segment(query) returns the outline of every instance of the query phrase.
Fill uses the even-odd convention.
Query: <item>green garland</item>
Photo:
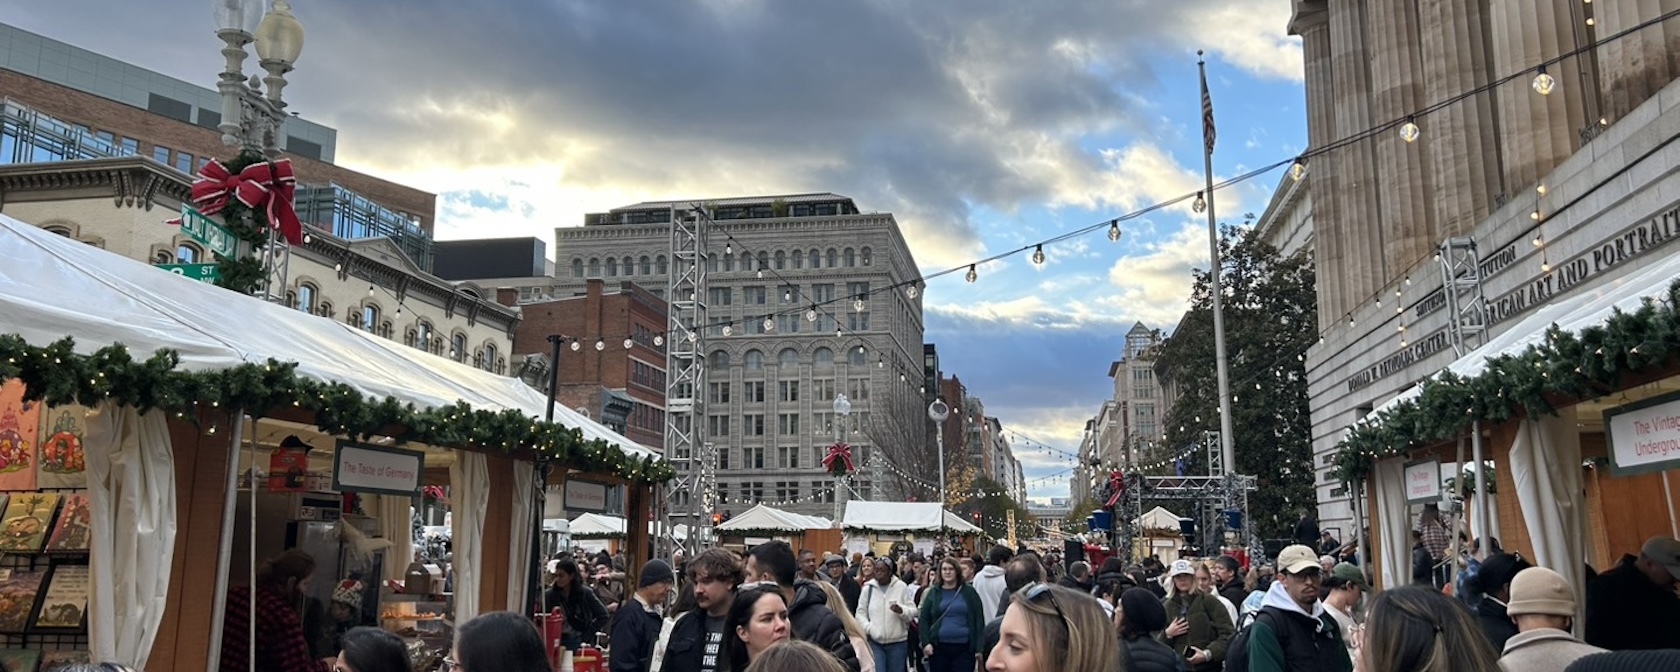
[[[264,276],[261,260],[261,251],[268,243],[267,229],[257,226],[258,218],[266,218],[266,213],[247,207],[230,193],[220,214],[227,229],[240,241],[248,244],[252,254],[241,257],[215,255],[219,273],[216,285],[243,294],[253,294],[261,285]],[[245,151],[222,165],[232,174],[237,175],[246,167],[267,160],[260,153]]]
[[[1449,440],[1466,433],[1476,419],[1499,424],[1525,414],[1530,417],[1557,413],[1552,399],[1590,400],[1624,387],[1623,376],[1665,367],[1680,347],[1680,281],[1672,283],[1661,303],[1648,297],[1635,312],[1615,310],[1605,322],[1571,334],[1552,324],[1541,343],[1532,345],[1519,354],[1490,357],[1484,372],[1470,379],[1446,372],[1425,381],[1420,395],[1379,413],[1375,418],[1356,424],[1338,446],[1335,475],[1344,483],[1363,482],[1376,461],[1405,454],[1411,449]]]
[[[528,446],[551,460],[580,471],[611,474],[634,481],[658,483],[674,479],[675,471],[667,461],[655,456],[638,459],[602,440],[585,440],[580,430],[534,419],[517,410],[490,411],[473,408],[465,402],[424,410],[390,397],[374,399],[345,384],[307,379],[296,374],[297,364],[270,359],[264,364],[243,364],[222,370],[198,372],[178,371],[179,354],[163,349],[144,360],[136,360],[122,343],[107,346],[90,355],[77,355],[70,337],[43,347],[31,346],[18,335],[0,335],[0,382],[15,378],[24,383],[28,398],[55,405],[78,403],[90,407],[107,400],[144,411],[155,409],[177,413],[194,412],[199,404],[243,410],[258,418],[276,409],[289,406],[314,415],[315,425],[324,433],[364,439],[396,430],[398,441],[450,447],[475,446],[509,452]]]

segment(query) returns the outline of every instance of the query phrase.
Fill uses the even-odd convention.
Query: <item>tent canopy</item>
[[[760,504],[716,526],[717,532],[775,530],[779,531],[796,532],[812,529],[829,529],[834,526],[829,519],[798,514]]]
[[[1134,522],[1139,529],[1164,529],[1176,531],[1180,529],[1180,515],[1171,512],[1163,507],[1157,506],[1137,518]]]
[[[938,503],[847,501],[843,519],[843,528],[857,530],[888,531],[924,531],[935,532],[947,529],[963,533],[980,533],[980,528],[943,509]]]
[[[494,411],[516,409],[535,419],[545,417],[547,396],[519,381],[403,345],[326,317],[319,317],[158,270],[146,264],[54,234],[4,215],[0,217],[0,299],[1,331],[20,334],[29,344],[44,345],[73,335],[78,354],[89,354],[111,343],[123,343],[139,358],[166,347],[179,352],[182,371],[208,371],[275,360],[298,363],[297,374],[317,380],[344,383],[374,398],[390,397],[428,409],[464,401],[476,408]],[[579,429],[586,440],[602,440],[638,459],[657,454],[562,404],[554,404],[555,422]]]
[[[591,513],[584,513],[570,521],[570,533],[573,538],[592,538],[623,537],[626,533],[626,519],[620,517],[603,515]]]

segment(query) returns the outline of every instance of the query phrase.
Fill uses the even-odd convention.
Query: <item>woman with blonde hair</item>
[[[1460,603],[1427,585],[1408,585],[1378,593],[1369,610],[1358,670],[1362,672],[1499,672],[1498,656],[1478,623]]]
[[[1119,663],[1118,641],[1111,621],[1097,601],[1090,596],[1067,588],[1040,583],[1031,585],[1012,597],[1001,624],[999,645],[993,649],[985,665],[986,672],[1112,672]]]
[[[852,614],[846,610],[844,598],[833,584],[827,581],[816,581],[826,595],[826,605],[842,623],[844,629],[858,657],[861,672],[874,672],[875,666],[865,631]]]
[[[792,670],[803,672],[847,672],[847,668],[832,655],[820,648],[807,642],[791,639],[773,645],[764,651],[746,667],[745,672],[780,672]]]

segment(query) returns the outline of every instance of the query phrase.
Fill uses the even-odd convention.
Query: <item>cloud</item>
[[[1176,324],[1188,307],[1192,284],[1192,271],[1197,268],[1207,269],[1209,265],[1207,225],[1187,222],[1165,240],[1149,246],[1146,254],[1121,258],[1108,269],[1108,281],[1118,291],[1099,300],[1097,307],[1128,311],[1146,324],[1169,328]]]

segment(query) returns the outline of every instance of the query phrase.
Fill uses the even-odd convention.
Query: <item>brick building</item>
[[[569,341],[561,349],[556,397],[562,404],[584,412],[643,445],[656,448],[663,445],[666,380],[666,354],[662,336],[666,328],[667,304],[642,286],[625,280],[609,289],[601,279],[589,279],[580,295],[547,301],[518,303],[517,289],[498,289],[498,300],[507,305],[519,305],[525,316],[515,332],[513,351],[516,361],[523,361],[527,381],[546,391],[547,361],[552,351],[547,337],[555,334],[582,340]]]

